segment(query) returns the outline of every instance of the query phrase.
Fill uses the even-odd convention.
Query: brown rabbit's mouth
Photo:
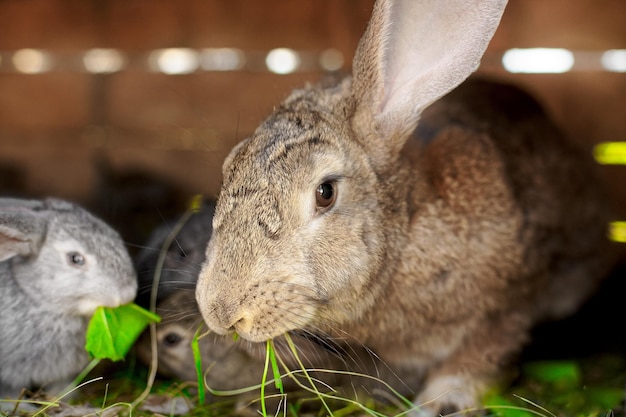
[[[264,342],[275,338],[290,332],[296,332],[305,327],[314,315],[315,308],[312,306],[305,310],[301,310],[297,312],[291,311],[285,314],[280,314],[281,310],[261,310],[254,316],[244,318],[237,322],[229,329],[248,341],[255,342]]]

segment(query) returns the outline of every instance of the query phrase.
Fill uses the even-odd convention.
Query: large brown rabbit
[[[217,333],[235,332],[248,341],[261,342],[300,329],[337,343],[364,344],[414,386],[416,404],[425,416],[478,407],[481,394],[528,338],[529,328],[540,319],[563,317],[578,307],[607,269],[605,230],[609,212],[590,171],[593,167],[587,155],[566,142],[533,100],[516,88],[479,81],[468,82],[437,102],[472,74],[497,26],[506,0],[382,1],[376,3],[371,21],[355,54],[352,77],[332,86],[316,86],[294,91],[254,133],[233,150],[223,165],[223,183],[214,218],[214,231],[197,289],[197,299],[206,324]]]

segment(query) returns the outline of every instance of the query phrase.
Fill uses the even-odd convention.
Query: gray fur
[[[199,272],[205,259],[205,248],[212,234],[212,221],[215,207],[213,201],[206,199],[202,204],[198,212],[191,215],[174,238],[171,245],[167,248],[162,248],[165,242],[181,220],[180,216],[155,229],[151,234],[148,241],[137,256],[136,267],[138,275],[139,287],[137,303],[144,306],[150,306],[150,296],[161,250],[165,251],[164,263],[160,271],[157,296],[157,302],[180,290],[191,290],[195,289]]]
[[[86,327],[91,315],[97,306],[115,307],[133,300],[137,289],[136,277],[130,258],[120,237],[112,228],[77,205],[58,199],[34,200],[0,199],[0,302],[2,309],[0,316],[0,397],[14,397],[24,388],[42,388],[51,393],[58,392],[78,374],[88,362],[89,358],[84,348]],[[86,259],[84,265],[71,264],[68,260],[68,253],[77,252]]]

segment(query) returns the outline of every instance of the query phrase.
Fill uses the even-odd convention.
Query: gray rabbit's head
[[[77,205],[57,199],[25,202],[3,199],[0,205],[0,234],[2,238],[0,248],[0,260],[12,263],[13,280],[34,303],[57,313],[88,316],[99,306],[113,307],[132,301],[136,293],[137,285],[136,276],[130,258],[120,237],[112,228]]]

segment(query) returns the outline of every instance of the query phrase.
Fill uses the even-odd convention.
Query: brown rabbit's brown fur
[[[371,21],[354,58],[353,76],[333,86],[315,86],[293,92],[253,134],[233,150],[223,165],[224,179],[214,218],[214,231],[197,289],[197,298],[204,320],[217,333],[235,332],[256,343],[299,329],[339,343],[367,346],[403,378],[417,395],[414,401],[424,415],[478,407],[480,395],[525,343],[531,326],[539,320],[569,315],[588,296],[608,267],[606,228],[610,213],[592,173],[593,167],[588,155],[569,144],[548,120],[537,103],[517,88],[483,81],[470,81],[438,101],[474,71],[505,7],[503,1],[382,1],[376,4]]]

